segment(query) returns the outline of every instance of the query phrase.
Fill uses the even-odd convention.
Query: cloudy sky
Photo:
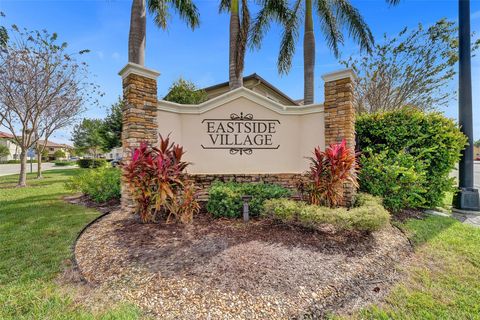
[[[101,100],[103,107],[89,107],[85,117],[103,118],[109,105],[117,100],[121,93],[121,82],[117,72],[127,63],[127,45],[131,0],[0,0],[0,8],[7,16],[1,23],[5,25],[15,24],[30,29],[46,29],[50,32],[58,32],[60,40],[68,42],[71,50],[91,49],[87,59],[96,81],[107,95]],[[146,67],[158,70],[161,74],[158,85],[159,96],[163,97],[171,83],[180,76],[193,81],[199,86],[207,86],[226,81],[228,76],[228,14],[218,14],[218,1],[208,0],[196,1],[201,15],[201,27],[193,32],[189,29],[173,14],[167,31],[159,30],[148,20],[147,38]],[[406,26],[415,28],[419,22],[428,25],[443,17],[453,20],[457,19],[458,1],[448,0],[403,0],[397,7],[390,7],[380,0],[352,0],[353,4],[359,9],[370,26],[376,38],[380,41],[384,33],[394,35]],[[303,77],[302,42],[298,43],[292,70],[288,75],[280,77],[277,73],[275,65],[278,51],[280,30],[278,26],[272,26],[260,51],[248,52],[244,74],[257,73],[295,99],[303,97]],[[324,43],[319,33],[316,35],[316,102],[323,102],[323,85],[320,75],[342,68]],[[472,60],[474,103],[474,116],[475,138],[480,139],[480,58],[476,57]],[[471,0],[472,20],[472,31],[480,32],[480,0]],[[358,54],[358,48],[348,40],[342,50],[342,58]],[[449,107],[442,109],[448,117],[457,118],[457,104],[454,100]],[[69,129],[55,135],[55,141],[68,142],[70,135]]]

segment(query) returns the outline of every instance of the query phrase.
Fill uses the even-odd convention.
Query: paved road
[[[0,164],[0,176],[2,176],[14,174],[18,174],[20,171],[20,164]],[[42,169],[45,170],[65,169],[74,168],[69,166],[65,167],[55,166],[54,163],[43,163],[42,165]],[[33,172],[36,172],[36,163],[32,163]],[[30,172],[30,163],[28,163],[27,166],[27,172]]]
[[[475,161],[474,170],[474,185],[476,189],[480,189],[480,161]],[[458,172],[459,171],[455,170],[452,172],[452,176],[458,178]]]

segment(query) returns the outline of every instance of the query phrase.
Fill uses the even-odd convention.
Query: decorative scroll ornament
[[[230,119],[233,120],[242,120],[244,121],[253,120],[253,115],[249,113],[244,115],[243,111],[242,113],[241,111],[240,115],[235,114],[237,113],[233,113],[230,115]]]
[[[253,152],[252,148],[230,148],[229,153],[232,155],[238,154],[240,155],[244,154],[249,155],[251,155]]]

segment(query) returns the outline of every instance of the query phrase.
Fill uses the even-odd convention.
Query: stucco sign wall
[[[324,114],[322,105],[298,106],[285,106],[277,103],[246,88],[240,88],[198,105],[181,105],[159,100],[157,112],[158,132],[164,136],[170,134],[174,141],[184,146],[186,151],[185,158],[193,163],[189,168],[189,173],[214,174],[303,173],[308,165],[305,157],[310,155],[316,145],[324,149]]]

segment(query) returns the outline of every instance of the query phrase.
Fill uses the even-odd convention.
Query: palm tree
[[[238,88],[243,86],[243,77],[244,63],[246,48],[250,26],[250,15],[247,3],[247,0],[222,0],[220,2],[219,12],[230,11],[229,43],[229,86],[231,90]],[[241,10],[240,7],[240,1],[241,1]]]
[[[128,53],[129,57],[128,61],[144,66],[146,37],[146,0],[133,0],[132,2],[130,28],[129,35],[129,44]],[[195,4],[190,0],[148,0],[148,11],[154,15],[154,21],[157,26],[164,30],[166,29],[169,15],[169,6],[172,6],[182,19],[185,20],[188,26],[193,29],[199,25],[199,13]]]
[[[314,78],[315,56],[315,42],[313,16],[315,11],[318,15],[321,29],[326,42],[337,58],[339,54],[339,45],[343,43],[342,29],[346,28],[350,36],[359,44],[361,49],[370,52],[374,42],[373,35],[358,10],[352,6],[349,0],[295,0],[293,7],[289,10],[287,18],[278,15],[278,11],[273,11],[266,7],[266,12],[256,18],[253,28],[252,44],[258,46],[272,18],[284,21],[284,28],[277,65],[280,74],[286,73],[290,70],[293,56],[295,52],[295,45],[299,35],[301,13],[299,12],[303,4],[304,14],[304,37],[303,41],[304,67],[304,105],[312,104],[314,100]],[[385,0],[389,3],[397,4],[400,0]],[[275,1],[270,0],[279,3],[286,0]]]

